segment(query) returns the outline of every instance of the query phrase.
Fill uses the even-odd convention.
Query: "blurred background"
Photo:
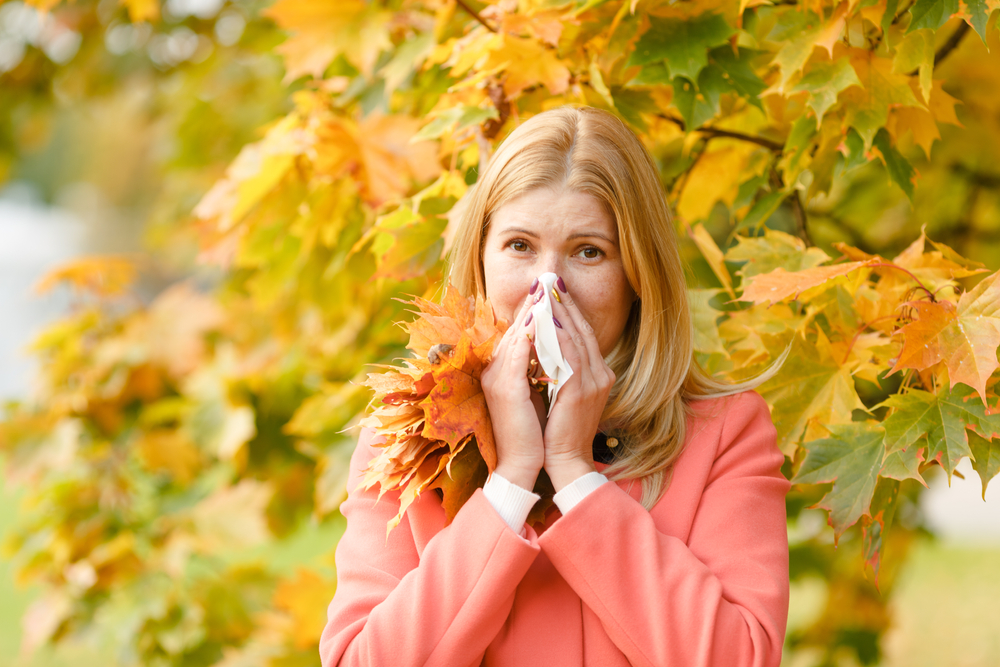
[[[47,13],[45,0],[34,5],[12,0],[0,5],[0,401],[25,401],[52,389],[42,378],[42,361],[57,353],[34,342],[49,326],[90,309],[93,297],[70,279],[54,285],[44,277],[84,256],[125,256],[140,269],[126,296],[115,295],[113,270],[107,268],[105,292],[122,299],[115,308],[149,303],[182,279],[204,291],[220,285],[220,267],[199,262],[198,229],[192,211],[246,144],[261,139],[263,128],[288,113],[303,82],[285,80],[284,62],[275,50],[286,34],[263,12],[270,3],[217,0],[105,0],[64,4]],[[965,479],[933,475],[910,520],[913,541],[895,573],[880,655],[846,652],[835,659],[836,664],[1000,666],[1000,491],[994,483],[984,497],[978,476],[966,460],[959,469]],[[994,271],[1000,268],[1000,178],[961,168],[961,158],[982,149],[981,164],[997,159],[988,142],[977,149],[976,119],[962,106],[957,110],[966,127],[944,127],[935,162],[919,165],[929,187],[912,205],[875,170],[860,171],[842,191],[810,205],[810,233],[824,248],[841,239],[889,257],[917,237],[921,228]],[[0,559],[0,667],[129,663],[110,634],[141,605],[133,600],[103,621],[105,635],[68,637],[54,606],[38,603],[47,590],[31,580],[31,562],[12,561],[12,540],[20,517],[47,510],[25,502],[33,479],[0,475],[0,535],[9,546]],[[268,504],[269,529],[282,539],[237,546],[240,556],[220,555],[226,566],[264,562],[271,573],[259,609],[273,607],[286,614],[280,631],[289,634],[288,621],[323,608],[333,575],[330,551],[342,527],[334,511],[285,511]],[[809,574],[794,580],[789,635],[812,628],[836,595],[819,576]],[[976,39],[964,39],[944,67],[1000,72],[995,30],[989,51]],[[141,612],[175,634],[156,635],[164,646],[192,642],[183,632],[204,633],[201,619],[174,619],[163,610]],[[791,540],[833,543],[822,512],[804,509],[790,528]],[[965,79],[975,106],[978,95],[1000,114],[1000,78],[985,74]],[[262,649],[232,657],[230,664],[263,664],[275,654]],[[717,209],[705,225],[722,240],[729,220]],[[311,664],[311,634],[300,640],[301,655],[280,664]],[[816,664],[817,653],[789,651],[786,664]],[[774,225],[781,227],[794,212],[781,208]],[[138,649],[147,664],[174,664],[165,658],[154,660]],[[319,590],[319,601],[305,600],[303,590]],[[296,462],[283,483],[295,486]],[[230,394],[226,410],[245,405]],[[944,169],[953,176],[935,180],[934,171]],[[0,468],[9,463],[0,449]],[[330,439],[323,447],[344,447]],[[25,641],[37,650],[22,651]]]

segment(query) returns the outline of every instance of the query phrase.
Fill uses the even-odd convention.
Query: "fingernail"
[[[535,278],[532,283],[529,290],[529,294],[534,294],[539,284],[539,282],[537,278]]]
[[[554,317],[552,318],[555,325],[559,328],[563,328],[561,324],[558,320],[558,319]]]
[[[567,290],[564,282],[562,278],[558,277],[556,284],[558,286],[559,290],[563,292],[563,293],[567,293]]]
[[[555,288],[553,288],[551,293],[556,300],[557,302],[561,303],[561,299],[558,293]]]
[[[529,313],[524,323],[524,326],[527,326],[531,321],[533,317],[533,312],[529,312]]]
[[[544,294],[544,291],[541,291],[537,294],[536,294],[532,302],[536,304],[540,301]]]

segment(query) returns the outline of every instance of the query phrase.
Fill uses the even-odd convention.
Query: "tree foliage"
[[[884,601],[860,575],[864,561],[891,591],[892,554],[901,559],[914,528],[913,501],[930,467],[952,474],[960,458],[972,457],[985,485],[1000,469],[1000,420],[996,392],[1000,289],[1000,179],[992,159],[1000,150],[1000,73],[997,1],[813,0],[787,3],[647,0],[279,0],[268,8],[235,4],[216,16],[180,15],[152,0],[129,0],[122,4],[42,1],[39,22],[71,30],[81,38],[74,54],[54,48],[52,28],[18,36],[24,57],[3,61],[3,166],[13,176],[31,175],[28,136],[65,104],[110,95],[107,82],[138,72],[161,96],[148,114],[164,123],[180,145],[161,166],[167,191],[146,208],[156,225],[153,246],[212,268],[211,280],[179,282],[142,306],[127,291],[131,271],[116,258],[83,260],[49,277],[80,289],[77,310],[35,341],[42,372],[36,395],[8,408],[0,433],[10,476],[28,489],[28,504],[8,545],[24,579],[43,583],[47,590],[24,619],[28,647],[90,633],[111,637],[124,664],[315,664],[315,647],[334,580],[329,567],[312,561],[292,574],[238,557],[247,548],[291,541],[310,522],[332,521],[344,497],[354,424],[370,398],[362,385],[368,366],[403,355],[404,294],[433,300],[442,283],[442,258],[463,199],[495,146],[520,120],[557,105],[582,103],[608,109],[630,124],[654,156],[693,270],[691,297],[699,362],[724,378],[746,379],[788,352],[781,371],[763,386],[795,486],[789,497],[793,580],[818,574],[828,581],[828,605],[808,626],[791,629],[788,643],[830,663],[847,651],[866,664],[878,659],[878,637],[890,624]],[[810,504],[824,508],[843,549],[836,556],[806,521]],[[272,51],[280,55],[285,79],[271,75]],[[247,28],[234,42],[227,35],[237,16]]]

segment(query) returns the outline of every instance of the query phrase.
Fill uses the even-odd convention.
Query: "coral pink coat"
[[[376,492],[352,491],[341,508],[348,526],[336,552],[338,584],[319,647],[324,667],[337,665],[556,666],[777,666],[780,662],[788,604],[788,553],[784,497],[790,485],[779,472],[782,464],[767,406],[757,394],[750,391],[737,396],[693,403],[696,413],[688,419],[687,443],[666,493],[650,512],[641,507],[639,483],[608,483],[595,490],[564,517],[555,510],[539,534],[529,528],[525,540],[508,527],[478,489],[448,527],[436,493],[423,494],[385,540],[385,527],[399,509],[389,494],[376,503]],[[351,490],[358,485],[361,470],[374,455],[365,432],[352,460]]]

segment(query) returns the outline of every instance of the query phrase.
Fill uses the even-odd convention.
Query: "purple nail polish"
[[[524,326],[528,326],[528,325],[532,320],[533,316],[533,312],[529,312],[529,313],[526,319],[525,318]]]
[[[553,321],[556,326],[561,329],[562,328],[563,328],[561,324],[558,320],[558,319],[553,316]]]
[[[529,290],[529,294],[533,295],[535,292],[539,284],[539,282],[537,278],[535,278],[531,285]]]
[[[564,282],[562,278],[558,277],[556,284],[561,292],[566,293],[567,293],[567,290]]]

